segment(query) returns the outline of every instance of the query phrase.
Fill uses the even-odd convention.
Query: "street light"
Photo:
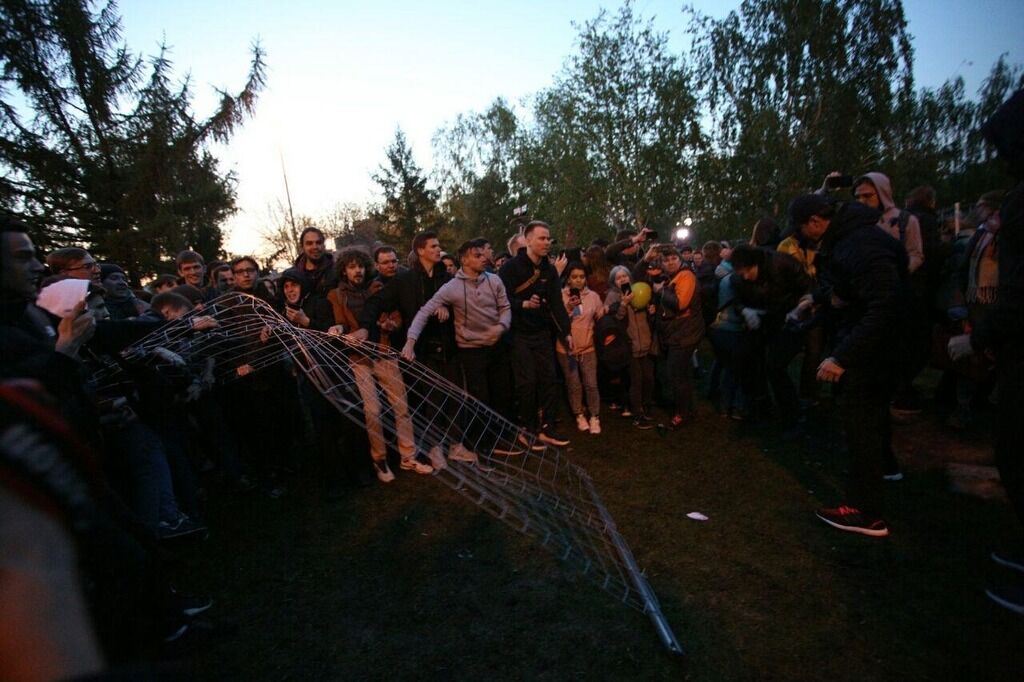
[[[689,237],[690,233],[689,229],[682,227],[677,230],[675,234],[677,240],[681,241],[685,241]]]

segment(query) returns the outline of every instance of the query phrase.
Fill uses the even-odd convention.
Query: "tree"
[[[391,244],[405,247],[410,244],[414,235],[423,230],[439,230],[445,226],[437,205],[439,193],[435,190],[427,187],[427,178],[413,158],[412,151],[403,132],[398,128],[392,143],[386,150],[387,162],[371,178],[381,186],[383,203],[375,217],[381,222],[381,238]]]
[[[220,106],[207,118],[197,118],[191,109],[191,82],[172,83],[172,64],[165,48],[147,60],[133,54],[121,39],[121,26],[115,2],[108,2],[96,11],[87,0],[5,1],[0,9],[0,197],[33,228],[33,236],[42,246],[82,244],[99,256],[123,264],[135,278],[157,271],[159,265],[183,248],[192,248],[212,258],[221,251],[220,223],[236,209],[234,176],[221,171],[208,146],[212,142],[225,142],[254,109],[257,95],[264,84],[264,52],[256,44],[245,86],[234,95],[220,89]]]

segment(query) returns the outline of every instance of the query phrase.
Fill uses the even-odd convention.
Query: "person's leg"
[[[655,397],[655,358],[649,354],[640,358],[641,376],[642,383],[641,398],[642,414],[650,416],[653,409],[653,405]]]
[[[590,417],[595,418],[599,417],[600,411],[600,395],[598,390],[597,371],[597,356],[595,352],[582,354],[579,358],[580,375],[586,397],[586,402]]]
[[[386,460],[386,448],[380,416],[380,402],[376,382],[374,378],[371,364],[367,361],[358,360],[352,363],[351,367],[356,386],[362,400],[365,424],[370,443],[370,451],[372,459],[376,462],[382,462]]]
[[[520,332],[513,337],[513,370],[516,395],[519,401],[519,416],[523,426],[534,431],[539,431],[538,418],[538,411],[539,407],[537,398],[538,384],[538,371],[536,365],[530,337]]]
[[[823,326],[818,325],[807,330],[804,341],[800,373],[800,385],[799,392],[800,398],[812,402],[816,402],[819,396],[820,386],[816,378],[817,370],[823,357],[825,344],[825,331]]]
[[[630,384],[629,393],[629,407],[637,419],[645,413],[644,399],[644,361],[646,357],[642,357],[630,356],[629,379]]]
[[[390,404],[394,420],[396,432],[397,448],[402,459],[406,460],[415,456],[415,448],[413,424],[409,413],[406,389],[397,360],[388,358],[373,361],[373,374],[379,382]]]
[[[869,518],[882,518],[884,511],[882,488],[882,479],[884,460],[886,424],[889,418],[889,393],[875,373],[882,371],[881,367],[860,369],[847,369],[842,378],[838,399],[840,420],[846,435],[849,453],[850,469],[846,503],[856,508]]]
[[[555,368],[554,345],[548,333],[542,333],[532,337],[531,344],[533,361],[536,365],[535,370],[540,411],[542,425],[554,419],[557,413],[558,391],[557,374]]]
[[[669,371],[673,383],[675,410],[676,416],[684,418],[693,416],[694,406],[692,379],[692,360],[693,349],[690,345],[683,347],[669,347],[668,357]]]
[[[802,334],[783,327],[770,335],[766,340],[765,359],[765,372],[774,397],[783,426],[790,427],[795,425],[799,417],[799,397],[795,386],[787,370],[803,344]]]
[[[567,395],[570,409],[574,417],[578,417],[583,414],[584,410],[583,401],[583,390],[580,379],[580,366],[579,359],[575,356],[571,356],[561,353],[555,353],[562,371],[565,381]]]

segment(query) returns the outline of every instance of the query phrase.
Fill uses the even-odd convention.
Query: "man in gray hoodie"
[[[415,345],[426,324],[441,305],[452,308],[458,357],[465,379],[467,392],[504,417],[509,418],[509,399],[512,394],[508,369],[508,351],[501,338],[511,325],[511,308],[503,282],[497,275],[487,272],[487,259],[483,248],[474,240],[463,243],[457,251],[461,266],[452,279],[442,286],[417,313],[410,325],[402,352],[404,359],[415,360]],[[467,427],[466,438],[472,452],[494,447],[493,435],[487,440],[479,425],[480,419],[478,414]],[[450,457],[461,451],[460,446],[453,446]]]

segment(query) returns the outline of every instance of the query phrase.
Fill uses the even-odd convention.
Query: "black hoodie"
[[[325,331],[334,324],[333,310],[330,303],[324,297],[312,294],[312,284],[310,280],[300,269],[292,267],[284,271],[280,277],[280,294],[282,311],[289,307],[300,309],[310,318],[309,329],[317,331]],[[285,281],[297,282],[300,286],[300,297],[298,303],[294,305],[287,303],[284,293],[284,285]]]
[[[820,301],[838,299],[840,306],[835,308],[838,326],[835,345],[831,355],[843,368],[868,367],[884,359],[891,360],[897,351],[899,331],[906,316],[909,297],[908,256],[902,244],[877,228],[879,212],[857,203],[845,203],[839,205],[821,241],[816,262],[821,288],[815,298]]]

